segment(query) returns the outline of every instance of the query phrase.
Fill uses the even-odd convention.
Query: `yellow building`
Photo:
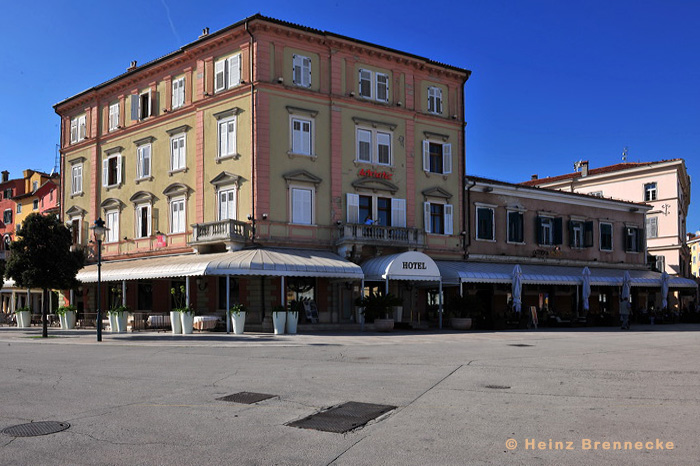
[[[123,283],[127,305],[147,313],[169,311],[168,289],[182,280],[187,283],[191,303],[200,313],[220,313],[231,300],[244,302],[252,312],[251,322],[261,322],[272,306],[293,298],[314,300],[322,322],[352,322],[353,304],[363,278],[375,288],[390,289],[418,314],[426,311],[428,287],[438,287],[439,277],[415,269],[388,277],[363,273],[358,264],[411,251],[394,266],[463,257],[464,85],[471,72],[410,54],[331,33],[256,15],[214,33],[205,30],[197,41],[140,67],[134,61],[126,73],[56,104],[55,109],[61,118],[62,211],[79,244],[88,245],[90,225],[100,216],[109,229],[104,242],[104,280]],[[94,309],[94,295],[87,285],[77,299],[79,307]],[[93,265],[78,276],[86,283],[95,281]],[[424,286],[407,286],[395,278]]]

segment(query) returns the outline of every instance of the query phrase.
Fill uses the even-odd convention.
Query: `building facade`
[[[534,177],[522,185],[536,186],[566,191],[589,194],[605,198],[618,199],[647,203],[652,206],[645,219],[645,230],[646,246],[651,265],[657,270],[666,272],[673,276],[690,277],[690,252],[686,243],[686,221],[690,200],[691,183],[683,159],[674,159],[655,162],[627,162],[599,168],[590,168],[587,160],[580,163],[580,171],[563,175],[544,178]]]
[[[686,242],[690,252],[690,259],[691,275],[696,278],[700,276],[700,232],[688,233]]]
[[[370,258],[415,250],[435,259],[459,258],[463,254],[462,177],[464,170],[464,85],[471,72],[377,45],[257,15],[214,33],[205,30],[197,41],[143,66],[132,65],[124,74],[56,104],[55,110],[61,118],[62,214],[73,230],[75,243],[87,248],[92,222],[104,218],[108,230],[102,251],[104,279],[122,283],[123,299],[132,309],[160,313],[170,309],[169,289],[185,280],[192,307],[203,312],[221,311],[230,297],[251,307],[254,319],[261,320],[271,306],[307,296],[317,303],[321,322],[352,321],[352,302],[363,274],[319,266],[302,272],[291,272],[301,250],[333,254],[334,264],[360,264]],[[211,260],[238,258],[250,251],[279,254],[267,272],[251,271],[256,265],[213,266]],[[168,260],[177,270],[195,255],[208,262],[202,269],[172,272],[151,265]],[[95,296],[88,284],[77,295],[78,307],[94,309]],[[140,266],[125,278],[114,271],[126,260],[139,260]],[[393,283],[392,290],[402,295],[402,289]],[[408,302],[418,298],[406,292]]]

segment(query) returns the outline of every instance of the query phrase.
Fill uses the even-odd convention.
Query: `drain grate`
[[[8,427],[3,430],[2,433],[9,436],[18,437],[26,437],[41,436],[56,433],[67,429],[71,426],[68,422],[45,421],[38,421],[40,422],[35,422]]]
[[[355,402],[348,402],[335,407],[287,424],[288,426],[337,433],[344,433],[356,429],[365,425],[370,421],[396,408],[395,406]]]
[[[511,387],[512,386],[498,385],[485,385],[485,388],[494,389],[510,389]]]
[[[240,392],[234,394],[225,396],[217,399],[221,401],[232,402],[244,404],[254,404],[259,402],[265,400],[276,397],[276,395],[267,394],[250,392]]]
[[[527,344],[510,344],[507,346],[522,347],[531,347],[535,345]]]

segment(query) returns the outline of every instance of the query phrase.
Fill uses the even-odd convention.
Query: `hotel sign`
[[[359,177],[375,178],[387,180],[391,180],[394,174],[383,171],[381,172],[369,169],[360,169],[358,175]]]
[[[402,262],[402,268],[405,270],[426,270],[427,268],[426,263],[424,262],[404,262],[406,261]]]

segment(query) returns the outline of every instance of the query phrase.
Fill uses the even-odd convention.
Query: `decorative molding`
[[[73,206],[71,207],[65,212],[68,217],[78,217],[76,216],[84,217],[87,213],[87,211],[78,206]]]
[[[434,188],[429,188],[422,191],[422,193],[426,198],[429,197],[438,198],[451,199],[452,194],[440,187],[432,187]]]
[[[393,123],[383,122],[367,119],[359,117],[352,117],[353,122],[357,125],[361,125],[370,126],[374,128],[386,128],[392,131],[394,131],[397,125]]]
[[[85,157],[79,156],[81,157],[77,157],[68,161],[68,163],[72,165],[80,163],[84,163],[87,159]]]
[[[125,206],[125,205],[121,200],[114,198],[107,198],[109,199],[106,199],[100,204],[100,208],[106,211],[115,208],[122,210]]]
[[[156,196],[149,192],[145,191],[139,191],[131,196],[129,200],[134,204],[138,204],[146,202],[152,203],[156,200]]]
[[[222,172],[209,182],[216,187],[227,185],[234,185],[239,186],[241,181],[242,181],[242,177],[238,175],[226,171],[222,171]]]
[[[322,181],[322,179],[318,177],[303,169],[293,170],[295,171],[288,172],[282,175],[285,180],[286,180],[288,185],[293,182],[302,183],[308,183],[313,184],[317,188]]]
[[[142,138],[134,141],[134,144],[138,146],[146,144],[152,143],[156,140],[155,137],[149,136]]]
[[[124,149],[124,148],[120,146],[116,146],[109,149],[107,149],[103,152],[107,155],[111,155],[117,153],[121,153]]]
[[[167,187],[163,192],[164,195],[169,198],[184,194],[187,199],[192,189],[185,184],[181,183],[173,183]]]
[[[242,112],[242,109],[238,107],[234,107],[230,109],[229,109],[219,112],[213,114],[214,117],[218,120],[219,120],[233,116],[237,115]]]
[[[286,106],[286,108],[289,114],[300,114],[309,116],[314,118],[317,116],[318,112],[317,110],[306,109],[292,106]]]
[[[426,139],[440,139],[444,142],[447,142],[449,139],[449,135],[442,134],[429,131],[424,131],[423,133]]]
[[[188,125],[186,124],[170,129],[166,129],[166,133],[171,136],[178,134],[187,132],[187,131],[192,128]]]
[[[379,191],[385,191],[389,192],[393,194],[399,190],[398,186],[386,180],[373,178],[364,178],[355,180],[350,184],[356,189],[363,189],[370,190],[374,192]]]

